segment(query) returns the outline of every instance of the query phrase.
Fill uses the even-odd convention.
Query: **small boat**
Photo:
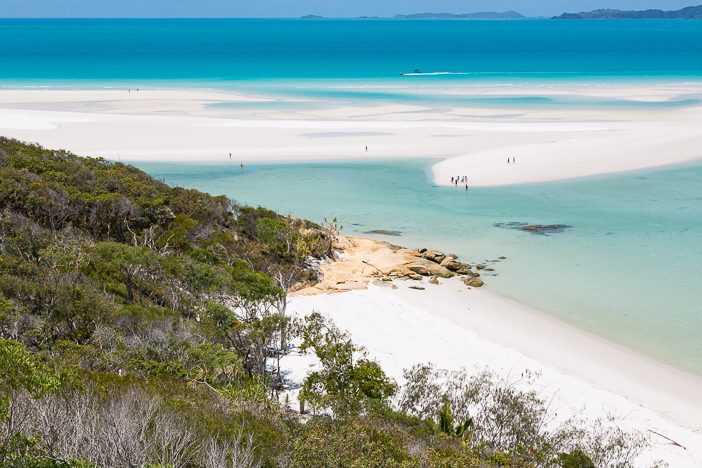
[[[403,76],[406,75],[413,75],[422,74],[422,72],[420,69],[416,69],[409,73],[403,72],[402,72],[399,74]]]

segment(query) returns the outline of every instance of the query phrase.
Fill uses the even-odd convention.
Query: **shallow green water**
[[[430,246],[453,252],[470,261],[479,262],[505,256],[507,260],[495,264],[496,276],[484,276],[491,290],[554,315],[570,323],[682,368],[702,375],[702,289],[699,284],[702,260],[702,164],[555,183],[465,190],[432,186],[428,170],[432,161],[256,165],[243,168],[209,165],[138,164],[142,168],[171,184],[193,187],[217,194],[224,193],[242,203],[258,204],[318,221],[337,217],[348,234],[380,229],[401,231],[401,237],[374,236],[408,246]],[[571,225],[570,229],[552,235],[538,235],[494,225],[508,222]]]

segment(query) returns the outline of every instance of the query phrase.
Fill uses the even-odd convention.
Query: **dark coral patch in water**
[[[569,225],[559,224],[544,225],[540,224],[532,224],[520,222],[507,222],[505,223],[495,223],[494,226],[500,228],[513,229],[528,232],[539,235],[546,235],[556,233],[560,233],[573,227]]]
[[[394,236],[398,237],[402,235],[400,231],[392,230],[376,229],[378,230],[373,230],[364,232],[364,234],[374,234],[379,235]]]

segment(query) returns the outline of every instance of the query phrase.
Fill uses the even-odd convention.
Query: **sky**
[[[308,14],[313,14],[327,17],[390,16],[399,13],[437,12],[464,13],[482,11],[497,11],[516,10],[527,16],[551,16],[566,12],[588,11],[599,8],[638,9],[656,8],[663,9],[677,9],[694,4],[702,0],[0,0],[0,17],[12,18],[23,17],[240,17],[297,17]]]

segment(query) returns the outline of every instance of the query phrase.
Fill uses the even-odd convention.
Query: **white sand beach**
[[[251,106],[276,100],[270,96],[202,90],[32,90],[0,89],[0,134],[52,148],[63,148],[79,154],[124,161],[153,161],[199,163],[228,162],[230,153],[236,162],[365,160],[396,158],[441,158],[433,168],[435,184],[449,185],[451,176],[467,175],[471,186],[503,185],[565,179],[679,163],[702,157],[702,104],[649,108],[643,106],[518,108],[434,107],[413,104],[341,105],[335,108]],[[590,419],[602,418],[649,435],[653,444],[637,462],[644,467],[662,458],[672,466],[702,466],[702,379],[662,364],[481,289],[470,289],[456,280],[441,280],[440,286],[424,284],[425,290],[408,289],[411,281],[395,281],[396,286],[369,284],[360,278],[350,292],[295,295],[289,309],[300,315],[319,310],[345,329],[396,379],[415,363],[430,361],[443,368],[490,368],[505,375],[518,375],[526,369],[542,372],[539,390],[561,419],[574,416]],[[702,94],[702,84],[541,88],[484,87],[471,90],[446,90],[445,94],[596,96],[630,101],[663,102],[683,96]],[[301,381],[314,362],[307,356],[290,356],[284,361],[291,381]],[[684,449],[650,430],[678,442]],[[516,158],[516,163],[507,165],[507,158]]]
[[[403,370],[415,364],[430,362],[443,369],[478,371],[487,367],[510,381],[518,382],[521,374],[528,370],[541,373],[536,389],[556,418],[555,422],[575,418],[591,422],[599,419],[627,430],[637,430],[649,437],[650,445],[637,460],[637,466],[649,466],[661,459],[676,467],[699,466],[702,462],[702,379],[667,366],[494,294],[483,288],[468,288],[457,278],[441,279],[438,286],[425,281],[395,280],[392,284],[376,280],[363,290],[363,278],[368,279],[375,269],[369,265],[390,268],[392,255],[382,244],[363,240],[338,263],[322,266],[328,280],[317,294],[311,296],[308,289],[292,297],[288,309],[300,317],[316,311],[331,319],[369,352],[394,379],[401,383]],[[300,383],[316,363],[313,357],[293,352],[283,362],[291,384]],[[683,446],[675,446],[666,437]],[[296,390],[290,395],[295,402]],[[396,261],[404,261],[399,253]],[[419,285],[425,290],[411,289]]]
[[[648,360],[641,356],[557,322],[482,290],[469,290],[457,281],[447,281],[439,286],[426,285],[425,291],[412,290],[400,282],[398,290],[373,285],[367,290],[293,298],[288,309],[305,315],[315,310],[332,319],[341,328],[348,331],[356,343],[364,346],[390,376],[401,382],[402,371],[417,363],[431,362],[439,368],[451,370],[465,369],[478,371],[487,367],[507,379],[516,381],[525,370],[540,372],[536,389],[560,422],[572,417],[591,422],[600,419],[629,431],[636,430],[648,436],[651,444],[637,460],[636,466],[651,466],[657,460],[665,460],[672,467],[697,467],[702,465],[702,428],[700,423],[702,384],[701,380]],[[291,382],[301,383],[307,373],[315,368],[315,360],[310,356],[293,354],[282,361]],[[673,445],[666,437],[685,447]]]
[[[702,105],[694,105],[647,108],[643,106],[577,106],[522,108],[438,107],[404,104],[355,105],[341,102],[338,107],[255,107],[251,103],[291,103],[289,99],[221,91],[173,90],[18,90],[0,90],[0,134],[57,148],[64,148],[82,155],[97,155],[114,160],[135,161],[226,162],[229,157],[245,163],[280,161],[360,160],[398,158],[442,158],[433,168],[435,183],[449,185],[451,177],[467,175],[471,186],[503,185],[564,179],[672,164],[702,157]],[[573,98],[609,98],[625,103],[664,102],[702,94],[702,83],[667,85],[639,85],[626,87],[520,88],[501,87],[435,91],[449,95],[496,96],[518,94],[522,96],[569,96]],[[516,158],[515,164],[506,165],[507,158]]]

